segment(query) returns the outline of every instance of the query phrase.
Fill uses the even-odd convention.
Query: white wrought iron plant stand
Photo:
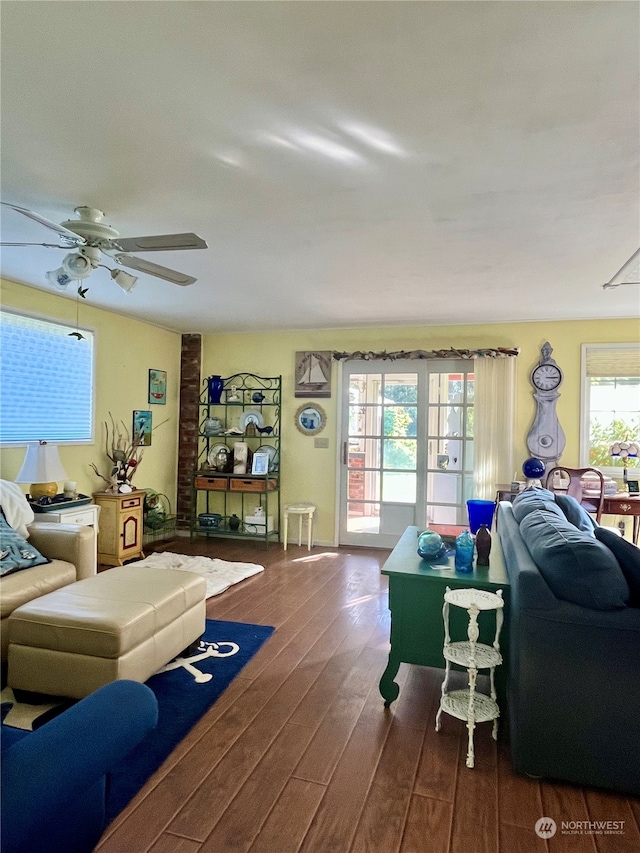
[[[499,711],[495,686],[495,667],[503,663],[498,640],[503,622],[503,611],[504,603],[501,589],[494,593],[474,588],[452,590],[447,586],[443,603],[444,640],[443,655],[446,661],[445,675],[442,686],[441,699],[436,718],[436,731],[440,731],[440,719],[443,711],[458,719],[466,721],[468,732],[468,750],[466,764],[471,769],[474,765],[474,730],[477,723],[494,720],[492,735],[497,740]],[[449,627],[449,605],[464,608],[469,614],[468,641],[451,642]],[[496,631],[492,646],[478,642],[479,634],[478,613],[487,610],[496,610]],[[447,691],[452,663],[466,668],[468,675],[468,690]],[[475,691],[478,669],[489,669],[490,681],[490,696]]]

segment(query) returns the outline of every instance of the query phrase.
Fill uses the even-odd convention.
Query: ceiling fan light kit
[[[138,280],[138,278],[122,270],[111,270],[111,278],[126,292],[130,292],[135,286]]]
[[[100,209],[84,206],[74,208],[79,218],[57,224],[26,208],[6,202],[1,203],[7,207],[56,232],[62,245],[23,243],[0,243],[0,245],[24,246],[39,245],[54,248],[77,248],[66,255],[59,268],[46,273],[46,280],[65,291],[71,281],[80,281],[88,277],[98,267],[109,269],[112,279],[126,292],[130,292],[137,283],[138,278],[122,270],[114,270],[100,263],[102,252],[119,264],[181,286],[187,286],[195,282],[197,278],[125,253],[131,251],[165,251],[208,248],[207,243],[197,235],[191,232],[126,238],[121,238],[117,230],[103,222],[104,214]]]
[[[66,290],[68,286],[74,279],[68,275],[62,267],[60,267],[55,270],[49,271],[45,274],[46,279],[52,284],[62,290]]]

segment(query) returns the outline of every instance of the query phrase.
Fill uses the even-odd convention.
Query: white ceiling
[[[198,277],[187,289],[141,274],[135,290],[126,295],[100,268],[86,282],[92,303],[182,331],[198,332],[621,317],[639,313],[638,287],[600,288],[637,249],[639,238],[639,3],[633,2],[125,2],[2,2],[2,200],[28,207],[57,222],[70,218],[78,204],[101,208],[123,237],[193,230],[208,242],[209,250],[153,253],[146,258]],[[39,247],[2,249],[2,275],[47,290],[44,272],[60,265],[64,251]],[[53,242],[55,234],[4,208],[1,239]]]

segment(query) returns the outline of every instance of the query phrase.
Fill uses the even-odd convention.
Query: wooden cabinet
[[[94,493],[93,498],[96,505],[100,507],[100,522],[98,536],[98,550],[97,559],[99,565],[120,566],[127,560],[144,557],[142,548],[143,526],[143,507],[145,491],[140,490],[125,494]]]

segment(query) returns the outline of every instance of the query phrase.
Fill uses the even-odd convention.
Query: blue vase
[[[446,552],[446,548],[443,543],[441,536],[437,532],[426,530],[419,535],[417,552],[422,559],[437,559],[443,556]]]
[[[220,375],[213,375],[207,378],[208,388],[209,403],[215,405],[220,404],[224,385],[223,381]]]
[[[469,531],[465,530],[456,537],[455,554],[455,570],[462,573],[469,573],[473,571],[474,539]]]
[[[540,479],[544,476],[545,470],[545,465],[543,461],[536,458],[532,457],[524,461],[522,468],[524,476],[528,479]]]

